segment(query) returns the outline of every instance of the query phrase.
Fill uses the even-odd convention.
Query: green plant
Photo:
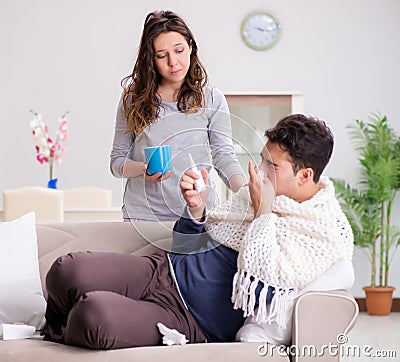
[[[400,188],[400,138],[393,129],[389,127],[387,117],[373,114],[367,123],[361,120],[356,120],[349,127],[351,137],[355,144],[355,149],[359,153],[360,173],[359,188],[353,188],[347,182],[337,179],[333,180],[336,189],[336,193],[344,212],[348,218],[353,230],[355,244],[368,250],[371,263],[371,286],[388,286],[389,267],[395,251],[400,244],[400,227],[391,225],[391,218],[393,203],[397,192]]]

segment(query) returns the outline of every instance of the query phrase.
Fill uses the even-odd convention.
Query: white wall
[[[327,120],[336,135],[336,145],[333,159],[327,169],[327,175],[334,177],[343,177],[353,182],[357,179],[357,161],[345,126],[355,118],[365,118],[372,112],[380,112],[387,115],[393,127],[400,131],[400,118],[398,86],[400,82],[400,2],[396,0],[297,0],[246,1],[242,2],[204,0],[200,2],[187,1],[83,0],[0,0],[0,42],[1,46],[0,69],[0,148],[0,190],[25,185],[46,185],[49,169],[35,160],[34,146],[29,127],[29,108],[41,113],[54,135],[58,117],[66,110],[70,111],[70,128],[69,149],[63,158],[63,164],[55,169],[61,188],[85,185],[93,185],[113,189],[113,206],[120,207],[123,181],[112,178],[108,167],[115,111],[120,92],[119,80],[131,71],[145,15],[153,9],[171,9],[181,14],[191,27],[197,39],[202,58],[208,70],[212,84],[227,92],[261,92],[300,91],[305,93],[305,111]],[[279,19],[283,28],[281,40],[273,49],[265,52],[252,51],[242,43],[239,33],[240,22],[247,13],[257,9],[269,11]],[[355,262],[357,271],[356,296],[363,296],[361,286],[367,283],[369,268],[364,257],[357,255]],[[391,282],[400,289],[400,259],[398,255],[392,273]],[[400,217],[399,202],[396,203],[395,222],[399,224]]]

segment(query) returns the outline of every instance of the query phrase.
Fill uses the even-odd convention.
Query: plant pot
[[[395,288],[393,287],[374,287],[368,286],[363,288],[366,295],[366,304],[367,310],[369,315],[380,315],[382,316],[390,314],[392,305],[392,295]]]

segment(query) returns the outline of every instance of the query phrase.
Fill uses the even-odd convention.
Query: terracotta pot
[[[393,287],[372,287],[368,286],[363,288],[366,295],[366,304],[367,310],[369,315],[389,315],[391,311],[392,303],[392,295],[395,288]]]

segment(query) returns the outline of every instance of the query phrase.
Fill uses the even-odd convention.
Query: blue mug
[[[171,149],[169,145],[162,145],[164,146],[152,147],[147,147],[144,149],[147,166],[147,172],[150,176],[160,172],[164,175],[168,171],[172,171],[172,158]]]

